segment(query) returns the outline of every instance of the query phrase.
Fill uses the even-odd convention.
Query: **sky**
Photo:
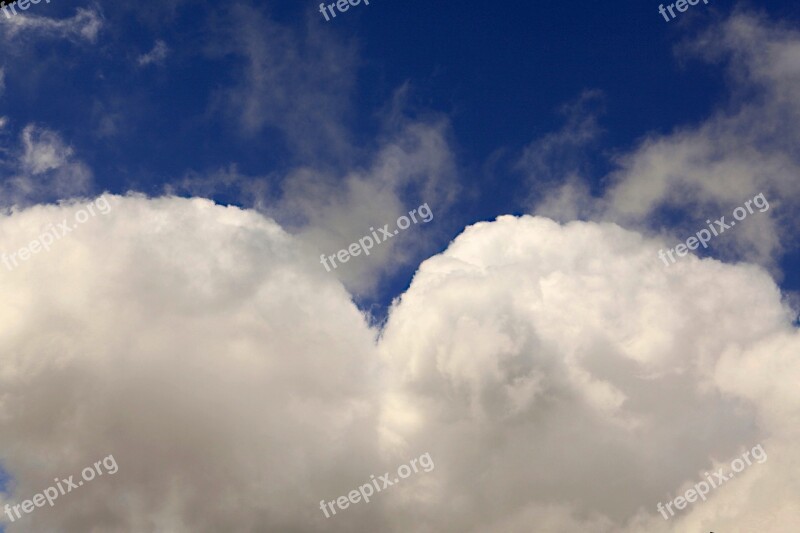
[[[364,1],[341,12],[334,4],[259,1],[45,2],[0,15],[0,295],[0,531],[294,531],[549,532],[796,531],[800,523],[797,429],[800,418],[800,245],[797,232],[800,209],[800,7],[784,0],[754,3],[700,0],[667,21],[655,2],[587,3]],[[660,511],[720,468],[758,449],[766,454],[699,501]],[[26,512],[22,503],[72,474],[86,485]],[[351,491],[407,463],[413,474],[355,503]],[[79,477],[94,464],[98,478]]]

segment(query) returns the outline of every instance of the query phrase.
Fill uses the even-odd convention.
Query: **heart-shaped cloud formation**
[[[506,217],[468,227],[445,252],[423,262],[409,290],[396,301],[381,332],[355,306],[341,284],[321,268],[317,256],[278,225],[254,212],[197,199],[103,196],[109,211],[80,221],[87,204],[33,207],[0,217],[0,250],[16,254],[14,268],[0,267],[0,461],[12,478],[2,504],[15,505],[112,453],[119,468],[6,525],[8,531],[532,531],[787,531],[798,522],[796,471],[800,337],[773,281],[760,267],[689,258],[666,269],[655,255],[662,244],[611,224],[554,222],[541,217]],[[655,508],[759,443],[769,456],[666,522]],[[372,498],[327,518],[319,507],[428,452],[436,468],[415,474]],[[65,221],[72,231],[22,261],[18,250]]]

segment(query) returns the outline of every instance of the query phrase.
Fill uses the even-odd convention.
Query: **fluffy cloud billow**
[[[410,288],[393,304],[384,330],[372,329],[341,284],[321,270],[311,250],[255,211],[215,205],[208,200],[108,196],[113,211],[81,226],[51,249],[1,276],[0,461],[13,480],[2,503],[19,501],[112,452],[120,469],[6,527],[8,531],[220,531],[530,531],[531,523],[543,524],[543,531],[749,531],[746,524],[769,524],[768,531],[789,531],[797,521],[796,440],[800,337],[771,277],[758,266],[691,259],[664,270],[654,253],[661,244],[614,225],[580,222],[562,225],[544,218],[508,216],[469,227],[442,253],[423,262]],[[770,457],[669,522],[654,509],[707,471],[760,442]],[[320,499],[330,500],[427,451],[437,467],[328,520],[319,509]],[[37,206],[0,218],[0,250],[17,250],[44,225],[73,215],[80,203]]]
[[[2,333],[0,337],[0,462],[14,480],[3,503],[18,503],[102,457],[112,453],[120,468],[116,476],[99,478],[48,507],[7,525],[7,531],[192,531],[337,530],[318,511],[319,498],[361,482],[361,466],[375,469],[374,335],[339,283],[323,276],[290,236],[255,212],[217,206],[205,199],[108,197],[113,209],[107,216],[89,221],[13,271],[0,271]],[[70,217],[81,205],[36,206],[0,219],[0,250],[16,250],[38,235],[41,227]]]
[[[561,226],[549,219],[505,217],[470,227],[445,252],[423,263],[410,288],[392,308],[380,348],[393,383],[384,404],[381,433],[385,446],[429,449],[437,460],[437,484],[415,510],[431,531],[531,531],[531,524],[548,524],[535,531],[755,531],[757,523],[770,523],[769,531],[791,531],[798,520],[796,469],[797,382],[800,372],[796,359],[800,337],[772,279],[758,267],[692,259],[674,269],[663,269],[653,261],[658,245],[615,225],[577,222]],[[769,461],[716,491],[711,498],[667,522],[656,512],[656,502],[669,500],[718,462],[723,464],[759,442],[771,453]]]

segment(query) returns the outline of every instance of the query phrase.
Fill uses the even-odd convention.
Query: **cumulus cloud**
[[[117,475],[99,478],[57,503],[8,526],[8,532],[39,530],[84,531],[99,527],[109,531],[140,531],[165,528],[171,531],[267,530],[346,530],[324,523],[318,500],[351,487],[374,465],[373,335],[341,286],[304,261],[299,245],[275,224],[255,213],[213,205],[207,200],[108,198],[114,208],[106,217],[91,220],[14,271],[0,273],[2,330],[0,374],[0,445],[3,467],[14,476],[13,499],[25,498],[110,453],[120,466]],[[72,217],[79,205],[37,206],[0,219],[0,250],[15,250],[37,236],[45,224]]]
[[[98,34],[103,25],[101,13],[95,9],[78,8],[74,16],[63,19],[56,19],[40,16],[23,14],[19,12],[8,20],[4,20],[4,24],[0,25],[0,33],[7,40],[54,38],[60,38],[75,41],[87,41],[91,43],[96,42]]]
[[[800,337],[771,277],[758,267],[692,259],[667,271],[653,261],[659,243],[611,224],[575,222],[562,226],[546,218],[508,217],[470,227],[444,253],[423,263],[408,291],[393,305],[380,347],[392,385],[383,405],[382,445],[404,449],[426,448],[438,459],[436,484],[417,503],[426,527],[414,531],[530,531],[531,523],[544,524],[542,531],[750,531],[741,525],[772,521],[771,531],[789,531],[798,524],[797,484],[787,472],[796,468],[797,383],[800,367],[791,355],[800,349]],[[666,523],[656,511],[656,502],[667,502],[719,462],[724,463],[760,442],[771,459],[714,492],[710,499]]]
[[[553,530],[654,532],[705,529],[736,530],[736,524],[769,524],[778,533],[797,523],[796,441],[800,403],[797,397],[799,335],[772,279],[760,267],[691,258],[666,271],[654,264],[658,243],[612,224],[575,222],[564,226],[544,218],[508,216],[468,228],[445,252],[423,263],[408,291],[394,304],[380,339],[341,285],[308,259],[306,245],[260,214],[199,199],[110,197],[112,213],[87,222],[53,247],[0,276],[2,333],[0,337],[0,460],[14,481],[0,504],[17,502],[111,453],[120,470],[8,526],[8,532],[51,529],[136,531],[168,526],[170,531],[267,530],[330,531],[529,531],[532,520]],[[760,442],[770,457],[667,524],[654,509],[710,469]],[[437,468],[396,485],[371,502],[325,520],[318,501],[333,499],[427,451]],[[0,250],[11,251],[26,245],[48,224],[72,217],[79,203],[33,207],[0,217]]]

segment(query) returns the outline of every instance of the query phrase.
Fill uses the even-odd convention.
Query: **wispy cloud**
[[[307,161],[346,159],[354,152],[345,123],[350,107],[356,72],[356,47],[332,37],[329,31],[313,23],[304,31],[281,25],[253,7],[237,5],[231,9],[229,21],[219,29],[219,37],[210,50],[214,54],[223,54],[241,58],[240,66],[236,70],[235,85],[216,94],[215,107],[235,119],[243,135],[251,135],[270,127],[280,131],[295,154]]]
[[[87,165],[75,157],[73,148],[66,144],[57,132],[30,123],[20,133],[20,146],[8,151],[6,157],[2,162],[3,174],[0,178],[0,206],[5,207],[13,205],[23,206],[38,202],[71,197],[88,192],[92,179],[92,172]]]
[[[168,55],[169,49],[164,41],[160,40],[157,40],[152,50],[146,54],[140,55],[137,59],[137,64],[140,66],[145,66],[151,64],[161,64]]]
[[[103,25],[103,19],[99,10],[94,8],[90,9],[78,8],[76,14],[71,17],[63,19],[55,19],[36,15],[18,14],[0,24],[0,34],[7,40],[47,38],[63,38],[75,41],[86,41],[92,43],[96,42],[99,33]]]
[[[678,51],[683,58],[693,57],[725,64],[731,81],[729,101],[706,120],[698,124],[687,124],[666,135],[649,135],[633,150],[615,157],[617,169],[603,179],[606,189],[598,198],[590,193],[587,181],[572,175],[564,175],[565,184],[539,195],[534,212],[562,219],[578,217],[609,220],[655,232],[685,233],[714,213],[727,212],[745,199],[761,192],[774,199],[777,207],[766,216],[752,221],[735,233],[715,243],[716,252],[722,257],[748,259],[771,267],[786,246],[794,241],[800,207],[800,156],[796,150],[800,136],[800,32],[747,12],[738,12],[725,21],[681,45]],[[666,211],[681,214],[682,227],[674,227],[661,216]],[[536,166],[528,166],[527,171],[535,176]]]
[[[278,221],[289,231],[320,252],[343,247],[362,235],[372,226],[378,227],[395,220],[412,208],[426,201],[434,211],[448,212],[460,190],[454,153],[448,139],[450,124],[443,118],[426,122],[394,116],[392,128],[374,148],[375,152],[365,166],[340,173],[330,170],[321,170],[311,165],[304,165],[291,169],[284,175],[251,176],[241,173],[235,165],[207,173],[191,172],[165,188],[168,193],[213,196],[218,194],[236,198],[244,205],[252,206]],[[364,294],[374,290],[380,279],[417,259],[421,251],[429,249],[434,235],[442,235],[445,225],[424,232],[416,231],[413,238],[394,239],[372,254],[369,261],[354,262],[334,272],[356,294]]]

